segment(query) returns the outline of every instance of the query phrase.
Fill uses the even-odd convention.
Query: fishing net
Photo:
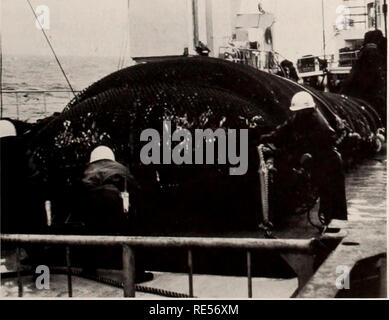
[[[227,207],[226,203],[230,204],[233,196],[241,195],[242,199],[250,198],[252,207],[254,197],[252,185],[257,183],[256,175],[257,165],[249,163],[249,174],[241,177],[229,175],[229,165],[143,165],[139,157],[141,149],[145,142],[138,141],[142,130],[150,128],[156,129],[162,138],[163,132],[162,124],[164,120],[171,122],[172,132],[177,128],[184,128],[190,131],[193,138],[195,129],[248,129],[250,141],[258,139],[258,133],[265,125],[265,114],[248,102],[224,90],[206,87],[174,86],[156,84],[146,87],[111,89],[83,102],[57,117],[38,134],[33,154],[33,161],[39,172],[40,179],[49,185],[55,185],[51,189],[56,190],[58,185],[70,188],[77,184],[80,173],[89,161],[89,154],[97,145],[107,145],[114,151],[117,161],[128,167],[140,186],[143,201],[146,207],[158,202],[158,212],[176,212],[172,205],[177,209],[187,207],[198,212],[210,212],[200,207],[209,201],[211,207],[215,206],[211,212],[225,212],[223,216],[228,218],[233,207]],[[255,147],[258,142],[249,142],[250,158],[254,159]],[[237,201],[234,210],[238,210]],[[250,211],[257,212],[258,208]]]
[[[289,96],[300,90],[291,84],[283,82],[276,77],[263,72],[258,71],[250,67],[236,64],[224,60],[202,57],[195,57],[191,58],[181,58],[171,59],[160,62],[153,62],[142,65],[133,66],[116,72],[106,77],[95,83],[81,93],[69,103],[65,110],[69,109],[86,99],[111,88],[128,88],[140,86],[151,87],[155,84],[164,84],[173,87],[177,85],[182,86],[188,85],[192,87],[201,86],[207,86],[226,90],[257,105],[261,106],[261,109],[268,114],[268,118],[272,120],[284,120],[287,110],[285,107],[288,103]]]
[[[166,61],[139,65],[121,70],[106,77],[87,88],[72,101],[61,114],[55,117],[37,133],[32,149],[32,161],[35,170],[34,175],[47,186],[50,193],[77,185],[88,163],[90,153],[96,146],[106,145],[114,151],[117,161],[129,169],[140,189],[138,202],[142,212],[140,226],[165,226],[167,221],[177,225],[177,229],[182,230],[182,225],[193,227],[201,225],[198,229],[213,230],[221,221],[230,230],[249,226],[256,227],[260,210],[257,148],[260,135],[269,131],[288,118],[290,100],[295,93],[306,89],[292,81],[247,67],[217,59],[205,58],[179,58]],[[194,136],[195,129],[247,129],[249,134],[248,163],[247,174],[240,176],[230,176],[230,166],[224,164],[204,165],[142,165],[139,155],[144,144],[139,138],[143,130],[151,128],[163,137],[163,121],[170,121],[172,133],[176,128],[185,128]],[[371,116],[368,108],[361,109],[361,102],[337,95],[320,93],[308,88],[313,93],[316,104],[340,136],[344,129],[338,127],[337,119],[345,120],[350,132],[359,132],[362,137],[368,136],[377,120],[375,115]],[[293,182],[291,197],[295,194],[293,208],[287,206],[292,212],[307,201]],[[276,203],[288,199],[272,199]],[[281,189],[286,186],[274,186]]]
[[[110,88],[129,88],[135,86],[152,86],[156,83],[163,83],[171,86],[188,84],[193,87],[197,85],[205,85],[226,90],[249,101],[260,108],[262,112],[266,113],[266,123],[270,125],[278,124],[286,119],[289,112],[288,107],[292,96],[297,92],[307,89],[295,83],[246,66],[218,59],[200,57],[186,58],[182,57],[159,62],[153,62],[143,65],[139,65],[121,70],[110,75],[95,83],[81,93],[69,103],[65,110],[70,109],[78,103],[84,100]],[[351,105],[347,100],[352,100],[351,104],[355,105],[351,98],[321,92],[308,88],[322,101],[316,101],[318,106],[332,126],[336,129],[335,115],[345,120],[353,130],[363,131],[365,126],[361,121],[360,117],[361,111]],[[366,116],[371,117],[370,113],[378,113],[370,106],[367,110],[362,112]]]

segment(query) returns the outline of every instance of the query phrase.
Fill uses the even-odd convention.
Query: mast
[[[135,64],[134,60],[132,59],[131,48],[131,0],[127,0],[127,41],[128,45],[127,52],[129,56],[128,59],[128,65],[132,66],[133,65]]]
[[[199,26],[198,19],[198,0],[192,0],[192,7],[193,25],[193,36],[194,47],[195,49],[198,44],[199,40]]]
[[[213,8],[212,1],[210,0],[206,0],[206,4],[205,2],[206,8],[206,27],[207,45],[210,50],[211,50],[213,56],[214,52],[214,45],[213,26]]]
[[[323,51],[324,59],[326,59],[326,44],[325,27],[325,22],[324,5],[324,0],[321,0],[322,4],[322,21],[323,37]]]
[[[377,22],[378,18],[377,5],[377,0],[375,0],[374,5],[374,16],[375,14],[374,21],[374,27],[376,31],[378,27],[378,20]]]

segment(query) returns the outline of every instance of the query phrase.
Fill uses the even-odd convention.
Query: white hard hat
[[[300,91],[293,96],[291,103],[290,110],[293,111],[297,111],[305,109],[314,108],[315,108],[315,103],[313,98],[312,95],[305,91]]]
[[[5,137],[16,136],[16,129],[12,122],[11,122],[7,120],[0,120],[0,138]]]
[[[98,146],[91,152],[90,159],[90,163],[100,160],[110,160],[115,161],[115,156],[113,152],[109,147],[105,146]]]

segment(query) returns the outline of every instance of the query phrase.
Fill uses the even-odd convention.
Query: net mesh
[[[140,187],[143,206],[147,212],[143,217],[160,216],[162,221],[169,218],[169,212],[192,211],[197,214],[186,214],[186,226],[190,217],[202,214],[211,228],[209,216],[228,222],[230,218],[239,215],[241,221],[246,221],[248,225],[255,226],[257,217],[251,213],[260,211],[257,147],[259,143],[259,136],[285,121],[290,112],[289,106],[292,96],[305,88],[291,81],[244,66],[216,59],[203,58],[181,58],[130,67],[111,74],[87,88],[71,101],[62,113],[55,117],[38,132],[32,147],[32,160],[35,176],[52,190],[70,188],[76,184],[88,162],[91,151],[98,145],[106,145],[114,151],[117,161],[127,167]],[[230,165],[142,165],[139,155],[144,144],[139,138],[143,130],[153,128],[163,137],[163,121],[170,121],[172,133],[176,128],[185,128],[194,136],[195,129],[247,129],[249,133],[248,172],[242,176],[230,176]],[[379,117],[372,107],[362,101],[339,95],[318,92],[312,89],[317,106],[340,136],[343,129],[337,129],[336,117],[345,121],[349,131],[357,132],[365,140],[381,125]],[[239,227],[235,220],[231,218],[231,226]],[[294,202],[300,207],[303,200]],[[174,219],[177,223],[177,215],[173,215]]]

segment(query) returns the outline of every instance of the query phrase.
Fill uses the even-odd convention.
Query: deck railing
[[[39,116],[45,117],[56,111],[61,111],[65,106],[73,97],[73,92],[69,90],[2,90],[1,92],[3,96],[3,104],[2,106],[3,116],[12,116],[17,119],[24,119],[31,118],[31,110],[26,109],[36,108]],[[75,94],[81,91],[74,91]]]
[[[264,239],[242,238],[207,238],[185,237],[151,237],[129,236],[87,236],[65,235],[42,235],[20,234],[3,234],[0,237],[2,243],[12,243],[17,245],[16,253],[18,292],[19,297],[23,297],[23,285],[21,277],[20,250],[22,244],[37,245],[66,245],[66,256],[68,275],[68,295],[72,298],[72,280],[70,254],[70,246],[122,246],[123,286],[124,297],[135,297],[135,261],[134,248],[181,248],[187,250],[187,259],[189,290],[189,297],[194,297],[193,286],[193,264],[192,249],[198,248],[229,249],[245,250],[247,259],[248,298],[252,298],[252,284],[251,251],[269,251],[281,253],[292,253],[312,255],[315,239]]]

